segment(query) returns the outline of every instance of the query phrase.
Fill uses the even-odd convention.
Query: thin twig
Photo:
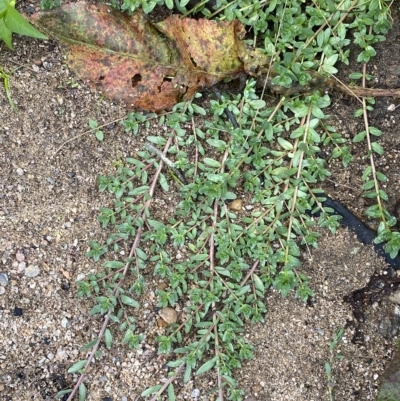
[[[169,167],[181,182],[183,184],[187,183],[181,172],[175,167],[173,162],[165,156],[165,154],[148,142],[147,141],[144,145],[145,148],[150,151],[156,154],[158,157],[160,159]]]
[[[158,396],[162,394],[169,385],[170,384],[176,379],[176,377],[180,371],[184,368],[185,364],[185,362],[183,362],[176,371],[176,373],[173,377],[172,375],[157,392],[156,395],[149,401],[157,401],[159,400]]]
[[[110,121],[95,128],[88,130],[73,137],[65,141],[53,154],[50,158],[51,159],[53,159],[56,154],[68,143],[73,141],[85,135],[98,130],[99,129],[109,125],[110,124],[121,121],[122,119],[126,117],[126,115],[122,117],[112,121]]]

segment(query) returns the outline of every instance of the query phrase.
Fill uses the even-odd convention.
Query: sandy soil
[[[1,65],[10,71],[18,67],[11,79],[12,96],[19,112],[13,114],[4,92],[0,89],[0,107],[3,113],[0,133],[0,273],[6,273],[10,282],[0,292],[0,400],[50,400],[59,390],[76,382],[78,376],[65,373],[70,365],[86,356],[78,350],[95,337],[102,323],[101,319],[87,315],[93,301],[77,299],[75,281],[79,275],[97,271],[101,267],[85,258],[89,240],[104,238],[105,234],[96,219],[100,207],[109,204],[110,198],[96,188],[97,175],[113,173],[115,162],[142,148],[144,138],[127,135],[117,121],[127,114],[124,106],[107,100],[77,80],[65,65],[56,42],[42,42],[16,37],[15,52],[10,52],[0,43]],[[236,376],[247,395],[263,401],[295,400],[300,401],[329,400],[324,364],[329,358],[329,345],[336,329],[347,328],[336,352],[345,358],[333,363],[335,382],[334,393],[336,401],[375,400],[382,372],[392,357],[397,338],[397,326],[393,323],[395,307],[387,298],[396,276],[371,249],[360,244],[353,233],[340,229],[335,237],[323,230],[319,248],[310,254],[304,249],[303,271],[311,277],[311,285],[317,295],[306,305],[291,295],[284,299],[272,290],[267,297],[268,312],[264,325],[247,326],[246,337],[255,347],[255,359],[247,362]],[[159,383],[168,373],[163,369],[164,359],[155,355],[154,336],[163,331],[157,325],[154,310],[156,281],[150,281],[149,290],[137,315],[139,328],[147,339],[141,350],[130,350],[117,344],[95,362],[85,383],[89,390],[88,400],[141,400],[140,393],[147,387]],[[367,162],[363,145],[353,145],[350,140],[362,127],[362,121],[352,118],[357,102],[333,93],[332,122],[348,136],[356,160],[345,170],[338,162],[331,165],[332,177],[323,188],[360,216],[368,203],[360,197],[361,175]],[[397,128],[400,110],[387,111],[394,99],[380,99],[371,117],[371,124],[384,131],[382,143],[387,153],[378,160],[378,167],[390,178],[387,190],[390,197],[389,210],[393,209],[398,198],[400,166],[398,159],[400,144]],[[391,31],[387,42],[377,46],[379,53],[368,68],[377,78],[372,84],[377,87],[400,87],[400,33],[397,27]],[[199,388],[199,400],[216,400],[216,394],[208,391],[217,385],[214,377],[205,375],[194,379],[184,386],[178,383],[178,400],[191,399],[192,389]],[[97,141],[93,134],[83,134],[88,128],[89,118],[106,125],[104,142]],[[344,302],[344,298],[355,300],[353,292],[366,287],[373,276],[382,286],[367,288],[356,301],[363,311],[354,317],[355,303]],[[177,194],[158,191],[159,207],[173,208]],[[354,64],[342,70],[343,78],[350,72],[361,68]],[[393,9],[394,27],[399,25],[399,14]],[[153,134],[151,127],[144,135]]]

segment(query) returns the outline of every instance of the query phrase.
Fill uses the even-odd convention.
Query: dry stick
[[[375,191],[377,194],[376,198],[381,216],[382,221],[386,224],[386,220],[385,216],[383,212],[383,208],[381,198],[379,191],[379,186],[377,177],[376,170],[372,148],[370,133],[368,117],[366,100],[364,96],[362,100],[363,104],[363,116],[367,142],[368,146],[371,170],[374,182]],[[363,69],[363,73],[362,82],[363,86],[365,85],[366,69],[366,65],[364,62]]]
[[[158,396],[162,394],[169,385],[170,384],[176,379],[176,377],[180,371],[184,368],[185,364],[185,362],[183,362],[176,371],[176,374],[168,379],[156,394],[150,401],[157,401],[159,400]]]
[[[110,124],[120,121],[127,116],[123,116],[125,117],[122,117],[112,121],[110,121],[95,128],[88,130],[73,137],[65,141],[53,154],[50,158],[51,159],[53,159],[56,154],[68,143],[77,139],[89,133],[93,132]]]
[[[173,162],[169,159],[159,150],[147,141],[144,145],[145,148],[150,151],[156,154],[172,171],[181,182],[183,184],[187,183],[186,182],[185,178],[183,176],[180,171],[176,168]]]
[[[217,323],[219,323],[215,320],[217,319],[216,314],[213,315],[214,332],[215,344],[215,350],[219,357],[220,356],[219,345],[219,334],[217,328]],[[218,386],[219,396],[218,401],[223,401],[222,377],[221,375],[219,363],[217,363],[217,376]]]
[[[86,376],[86,372],[95,355],[108,324],[112,310],[110,310],[107,314],[105,318],[96,343],[92,350],[84,368],[83,372],[80,377],[69,396],[67,401],[71,401],[78,390],[83,381]],[[150,198],[145,204],[143,208],[142,218],[144,223],[146,220],[146,216],[145,209],[150,205],[155,189],[156,184],[162,168],[163,163],[161,159],[159,166],[154,175],[151,187],[149,188],[149,192]],[[135,235],[135,239],[132,245],[128,259],[132,258],[135,253],[137,248],[140,241],[142,231],[142,227],[140,227]],[[125,277],[131,262],[127,262],[126,264],[121,278],[113,292],[116,299],[119,295],[120,287]],[[164,153],[166,153],[171,143],[172,139],[171,136],[167,142],[164,149]]]

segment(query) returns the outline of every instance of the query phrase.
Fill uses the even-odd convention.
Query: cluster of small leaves
[[[252,80],[248,81],[242,94],[211,101],[207,111],[196,102],[177,105],[172,113],[159,117],[158,122],[175,138],[166,155],[175,162],[156,177],[163,192],[173,188],[180,191],[180,201],[175,206],[175,214],[161,220],[154,218],[151,191],[161,160],[147,149],[117,164],[115,176],[99,176],[99,191],[107,191],[115,197],[114,207],[102,208],[98,221],[113,232],[104,243],[92,241],[87,256],[97,261],[111,254],[112,259],[104,263],[105,270],[88,276],[78,283],[80,296],[95,295],[96,303],[90,313],[106,316],[124,332],[124,343],[131,347],[138,347],[143,339],[136,331],[132,308],[137,308],[146,285],[144,270],[150,268],[169,285],[158,294],[158,307],[175,306],[178,301],[185,305],[181,324],[172,325],[158,340],[159,353],[177,354],[168,364],[174,370],[169,378],[168,399],[175,400],[173,379],[183,372],[184,383],[194,374],[199,375],[214,370],[229,400],[241,400],[243,395],[232,373],[244,360],[252,357],[252,348],[243,338],[244,324],[262,322],[267,309],[264,303],[266,291],[272,287],[286,297],[292,290],[296,297],[304,301],[313,295],[308,277],[301,272],[301,247],[316,247],[319,235],[315,224],[335,231],[339,223],[328,208],[323,208],[318,184],[330,176],[325,159],[321,158],[321,149],[330,151],[331,158],[340,158],[345,168],[352,161],[351,146],[328,122],[325,110],[330,104],[329,95],[319,92],[313,71],[323,74],[336,74],[336,61],[348,63],[350,30],[362,50],[360,63],[373,55],[371,48],[389,28],[383,18],[389,10],[376,0],[357,4],[348,0],[319,2],[318,7],[295,1],[289,3],[252,1],[230,2],[223,0],[216,2],[223,12],[218,17],[226,19],[238,18],[255,32],[253,43],[263,43],[263,49],[275,62],[273,84],[289,88],[299,85],[310,85],[310,93],[303,96],[289,96],[270,107],[260,96]],[[386,194],[375,184],[387,178],[371,168],[364,173],[364,191],[384,200]],[[131,113],[123,123],[125,130],[136,135],[154,116]],[[386,219],[380,227],[380,239],[389,240],[389,250],[399,248],[393,233],[387,231],[393,219],[379,209]],[[140,5],[147,11],[159,3],[171,6],[170,2],[145,2],[124,1],[123,9],[131,11]],[[168,144],[164,136],[149,136],[147,141],[160,148]],[[158,385],[144,391],[142,396],[161,397],[162,386]],[[126,246],[138,238],[146,249],[136,246],[130,257],[124,259],[121,255],[130,253]],[[241,211],[230,210],[229,203],[238,198],[244,199],[245,208]],[[360,133],[354,140],[362,140],[369,135],[380,136],[380,130],[369,127],[364,134]],[[240,125],[235,128],[223,112],[228,108]],[[103,335],[107,348],[112,344],[112,331],[107,328]],[[204,124],[193,125],[198,116],[211,116]],[[381,147],[376,141],[369,152],[381,153]],[[320,210],[318,224],[310,213]],[[204,14],[212,16],[214,11],[203,8]],[[174,257],[178,252],[185,256],[178,260]],[[185,2],[179,2],[178,8],[186,7]],[[175,174],[180,170],[183,180]],[[372,216],[374,209],[366,211]]]

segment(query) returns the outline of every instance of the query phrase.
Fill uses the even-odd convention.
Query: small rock
[[[9,279],[7,273],[0,273],[0,286],[7,286],[9,282]]]
[[[67,328],[69,326],[69,322],[67,318],[63,318],[61,322],[61,324],[63,328]]]
[[[14,310],[13,314],[15,315],[13,316],[22,316],[23,312],[22,308],[15,307]]]
[[[177,314],[176,310],[170,307],[165,307],[167,308],[164,308],[159,311],[159,315],[166,323],[171,324],[176,323],[177,319]]]
[[[191,394],[191,397],[194,398],[198,398],[200,395],[200,390],[198,389],[194,389]]]
[[[26,263],[24,262],[20,262],[22,263],[19,263],[17,267],[18,267],[18,271],[20,272],[24,272],[26,268]]]
[[[24,273],[26,277],[33,278],[39,275],[40,274],[40,270],[38,266],[34,265],[30,265],[27,267],[26,268]]]
[[[157,321],[157,326],[161,328],[164,328],[168,327],[168,323],[161,318],[160,317],[156,319]]]
[[[25,257],[23,253],[19,251],[16,254],[16,258],[18,262],[21,262],[25,260]]]
[[[398,304],[400,304],[400,291],[396,291],[394,292],[389,296],[389,300],[393,303]]]
[[[76,281],[80,281],[84,280],[86,276],[85,275],[84,273],[81,273],[77,275],[76,280]]]
[[[25,173],[24,172],[22,168],[18,168],[17,167],[16,172],[19,176],[21,176]]]
[[[2,286],[0,286],[0,295],[3,295],[5,292],[5,288]]]
[[[242,203],[243,203],[241,199],[236,199],[229,204],[229,209],[235,211],[241,211],[242,209]]]

